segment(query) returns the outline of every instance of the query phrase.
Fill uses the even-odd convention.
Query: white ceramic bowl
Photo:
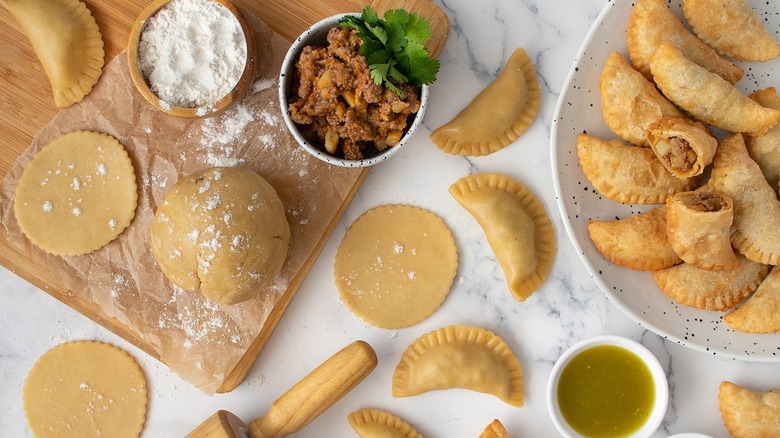
[[[558,400],[558,386],[563,368],[578,354],[592,347],[607,345],[618,346],[630,351],[637,355],[649,369],[652,376],[655,390],[655,398],[652,410],[647,420],[634,434],[630,435],[631,438],[649,437],[658,429],[666,413],[669,395],[666,374],[655,356],[645,347],[637,342],[620,336],[603,335],[582,340],[568,349],[554,365],[548,382],[547,395],[548,408],[555,426],[562,435],[567,438],[585,438],[568,424],[562,415]]]
[[[336,157],[312,144],[303,136],[291,118],[288,109],[288,98],[292,93],[291,89],[295,64],[303,48],[310,45],[327,46],[327,33],[332,27],[336,26],[341,18],[348,15],[359,16],[361,14],[339,14],[324,19],[314,24],[300,35],[293,43],[289,49],[283,61],[279,82],[279,98],[282,115],[288,128],[300,146],[315,157],[330,164],[343,167],[367,167],[381,162],[398,153],[414,134],[422,122],[429,97],[429,88],[426,84],[421,87],[420,108],[404,135],[395,146],[389,147],[377,155],[358,160],[350,160]]]

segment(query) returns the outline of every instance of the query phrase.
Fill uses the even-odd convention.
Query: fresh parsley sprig
[[[365,57],[368,63],[371,77],[375,84],[384,86],[402,96],[405,95],[390,79],[399,84],[408,83],[416,87],[434,82],[440,67],[439,61],[431,58],[424,44],[431,36],[430,22],[418,14],[401,9],[388,10],[384,15],[384,19],[380,18],[373,8],[369,6],[363,10],[361,17],[349,16],[340,19],[340,25],[355,28],[363,43],[360,49],[360,54]]]

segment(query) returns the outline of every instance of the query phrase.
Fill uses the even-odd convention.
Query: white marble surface
[[[23,414],[20,394],[25,376],[35,360],[49,348],[68,340],[89,339],[105,340],[128,350],[142,365],[150,386],[149,411],[144,437],[181,437],[215,411],[224,408],[249,421],[264,414],[273,400],[331,354],[355,339],[364,339],[376,349],[380,363],[375,371],[345,398],[299,433],[299,437],[354,437],[345,416],[354,410],[368,406],[388,410],[411,422],[424,437],[476,437],[491,420],[499,418],[513,436],[538,437],[557,436],[546,407],[545,389],[551,368],[564,349],[583,338],[600,334],[617,334],[640,341],[657,356],[668,374],[671,398],[664,423],[653,437],[696,431],[716,437],[728,437],[718,410],[717,387],[723,379],[759,389],[780,387],[780,364],[739,362],[689,350],[643,329],[611,305],[589,276],[565,234],[554,196],[549,143],[552,116],[558,95],[581,42],[606,0],[523,0],[437,0],[452,21],[448,43],[440,57],[443,67],[432,93],[423,129],[398,156],[372,170],[246,380],[234,392],[208,397],[199,392],[140,351],[3,268],[0,273],[0,435],[10,437],[30,436]],[[332,277],[334,254],[348,226],[367,209],[384,203],[409,203],[427,208],[442,216],[455,234],[461,264],[453,289],[441,308],[429,319],[411,328],[394,331],[373,328],[356,319],[339,300]],[[547,283],[526,302],[518,303],[507,292],[504,278],[478,225],[446,192],[449,185],[462,176],[479,171],[508,173],[533,190],[542,200],[557,232],[558,248],[557,259]],[[514,408],[490,396],[462,390],[439,391],[397,400],[390,395],[391,376],[403,350],[423,333],[451,324],[470,324],[493,330],[509,344],[524,365],[525,407]],[[522,45],[535,61],[542,89],[542,104],[535,122],[519,140],[506,149],[484,158],[467,158],[445,155],[427,139],[430,131],[447,121],[495,76],[513,50]]]

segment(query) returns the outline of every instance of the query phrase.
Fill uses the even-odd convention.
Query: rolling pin
[[[211,416],[189,434],[185,438],[272,438],[283,437],[299,431],[349,392],[367,376],[377,366],[377,357],[372,347],[364,341],[355,341],[333,355],[311,372],[274,402],[266,414],[247,425],[235,415],[222,409]]]

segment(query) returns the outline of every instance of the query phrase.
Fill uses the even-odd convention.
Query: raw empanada
[[[646,131],[645,135],[654,153],[669,172],[680,178],[688,178],[701,175],[714,158],[718,143],[717,139],[713,137],[705,125],[697,121],[679,117],[665,117],[650,125]]]
[[[551,223],[541,203],[531,191],[508,176],[496,174],[478,174],[462,178],[451,186],[449,192],[459,204],[472,214],[483,229],[490,245],[505,274],[509,289],[514,298],[522,302],[543,284],[549,273],[554,259],[556,247],[555,236]]]
[[[756,391],[742,387],[728,381],[724,381],[720,384],[718,398],[720,411],[726,427],[730,435],[734,438],[777,438],[780,430],[780,388],[766,391]]]
[[[730,270],[736,268],[739,263],[731,245],[731,227],[734,215],[732,199],[714,190],[705,189],[689,192],[681,192],[667,199],[667,236],[672,247],[683,261],[698,268],[708,270]]]
[[[508,432],[501,422],[497,419],[494,419],[483,431],[478,438],[511,438]]]
[[[780,56],[780,46],[764,26],[761,19],[755,12],[747,0],[683,0],[683,12],[695,34],[706,43],[723,55],[732,57],[742,61],[767,61]]]
[[[687,30],[684,26],[668,7],[666,2],[662,0],[638,0],[632,10],[629,20],[626,37],[629,56],[634,67],[645,75],[648,79],[652,78],[649,65],[652,55],[661,44],[666,42],[671,44],[677,48],[689,59],[733,84],[737,82],[743,75],[743,71],[740,67],[718,55],[713,49]]]
[[[523,48],[518,48],[510,57],[506,65],[494,81],[483,90],[452,120],[431,133],[430,138],[438,147],[448,153],[473,156],[487,155],[506,147],[518,138],[532,123],[537,113],[541,97],[541,92],[532,61]]]
[[[644,271],[664,269],[682,262],[669,243],[666,232],[667,228],[667,206],[661,206],[643,213],[636,214],[628,218],[614,221],[607,221],[591,220],[588,224],[589,235],[595,246],[604,257],[614,263],[631,269]]]
[[[748,151],[751,157],[758,164],[771,187],[776,188],[780,179],[780,123],[778,123],[766,133],[760,136],[753,137],[748,135],[745,140]],[[765,89],[754,92],[750,97],[764,107],[780,110],[780,100],[774,87]]]
[[[350,424],[360,438],[423,438],[410,424],[398,417],[385,411],[377,409],[361,409],[348,415],[348,420]]]
[[[492,332],[476,327],[460,325],[442,328],[428,333],[419,338],[406,349],[393,375],[392,392],[393,397],[404,397],[417,395],[428,391],[461,388],[493,395],[513,406],[522,407],[524,402],[523,374],[520,362],[505,342]]]
[[[734,219],[731,238],[733,247],[748,258],[760,263],[775,265],[780,264],[780,203],[776,196],[774,188],[770,187],[757,164],[749,156],[741,134],[733,134],[720,143],[715,159],[709,184],[718,191],[732,198],[734,203]]]
[[[727,81],[686,58],[678,49],[667,43],[663,43],[651,58],[650,66],[655,82],[667,98],[700,121],[729,131],[746,133],[750,135],[762,135],[777,123],[780,111],[763,107],[749,98]]]
[[[96,83],[101,73],[104,62],[104,54],[102,36],[94,18],[83,2],[76,0],[0,0],[16,19],[29,39],[34,50],[52,86],[55,105],[60,108],[67,107],[83,99]]]
[[[770,266],[754,262],[738,254],[738,266],[734,269],[727,271],[717,271],[703,270],[686,263],[653,272],[653,277],[660,289],[668,296],[677,302],[686,305],[702,309],[721,311],[729,310],[753,292],[766,275]]]
[[[760,334],[780,332],[780,268],[774,267],[761,283],[755,293],[744,302],[735,310],[723,317],[724,321],[735,330],[743,332]]]
[[[677,192],[690,190],[695,185],[695,179],[680,179],[668,172],[650,149],[633,147],[618,140],[604,140],[585,134],[579,134],[577,142],[577,152],[583,171],[596,190],[605,196],[617,202],[628,204],[657,204],[665,202],[666,198]]]
[[[653,83],[649,82],[644,76],[633,68],[624,57],[617,52],[612,52],[606,61],[600,77],[601,108],[605,122],[612,131],[624,140],[639,146],[646,146],[648,142],[645,137],[645,130],[653,123],[666,116],[675,116],[682,117],[683,113],[660,93]]]

